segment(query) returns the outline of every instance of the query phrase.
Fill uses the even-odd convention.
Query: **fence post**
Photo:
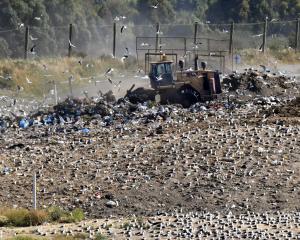
[[[230,34],[229,47],[229,53],[230,55],[233,54],[233,41],[234,27],[234,21],[232,21],[230,30]]]
[[[266,17],[265,20],[264,26],[263,39],[262,52],[265,53],[267,42],[267,31],[268,21],[268,17]]]
[[[71,23],[69,26],[69,39],[68,54],[69,59],[70,58],[72,54],[72,45],[71,47],[72,39],[73,27]]]
[[[113,57],[116,57],[116,40],[117,26],[116,22],[114,22],[113,27]]]
[[[73,94],[72,81],[74,77],[72,76],[74,75],[71,75],[68,80],[69,85],[70,97],[73,98]]]
[[[159,40],[160,24],[158,22],[156,25],[156,37],[155,48],[155,52],[159,51],[158,50]]]
[[[37,203],[36,199],[37,201],[36,196],[36,172],[34,172],[33,177],[33,209],[36,210],[37,208]]]
[[[197,42],[198,28],[198,22],[195,22],[194,29],[194,44],[196,47]]]
[[[24,53],[24,59],[26,60],[28,56],[28,49],[29,35],[29,28],[30,27],[26,26],[25,34],[25,38]]]
[[[295,50],[296,54],[298,52],[299,44],[299,37],[300,23],[300,18],[298,18],[296,24],[296,30],[295,45]]]
[[[57,87],[55,80],[54,83],[54,87],[55,101],[56,106],[58,104],[58,100]]]

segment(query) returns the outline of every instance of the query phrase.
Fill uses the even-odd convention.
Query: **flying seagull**
[[[71,48],[75,48],[77,47],[73,44],[72,43],[69,39],[69,46],[73,47]]]
[[[26,80],[28,84],[32,84],[32,81],[29,79],[28,78],[26,75]]]
[[[157,9],[158,8],[159,2],[155,3],[157,4],[150,6],[154,9]]]
[[[141,45],[139,46],[145,47],[152,46],[148,43],[143,43],[145,42],[141,43]]]
[[[123,33],[123,31],[127,29],[127,26],[123,25],[121,28],[121,33]]]
[[[109,68],[106,72],[105,75],[107,75],[111,74],[114,70],[113,68]]]
[[[252,35],[252,37],[260,37],[264,35],[262,34],[258,34],[256,35]]]
[[[30,37],[31,41],[35,41],[39,39],[38,38],[34,38],[31,34]]]
[[[162,81],[163,79],[161,74],[159,77],[156,77],[157,81]]]
[[[113,85],[113,83],[111,79],[110,78],[106,79],[110,82],[109,83]]]
[[[33,45],[30,50],[31,53],[34,54],[35,54],[35,51],[36,45]]]

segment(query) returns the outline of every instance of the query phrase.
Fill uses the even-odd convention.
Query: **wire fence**
[[[143,66],[146,53],[159,52],[178,54],[178,58],[184,58],[189,64],[192,62],[193,54],[198,54],[203,59],[208,61],[208,66],[224,71],[225,62],[232,62],[237,53],[244,49],[252,49],[263,52],[268,51],[295,50],[299,50],[299,20],[285,21],[279,21],[275,19],[269,20],[267,19],[263,22],[249,23],[211,24],[207,23],[183,24],[162,24],[138,25],[120,21],[110,25],[98,25],[96,24],[85,27],[76,24],[60,26],[41,27],[31,26],[20,26],[15,29],[0,29],[0,58],[20,58],[35,59],[52,57],[52,58],[69,56],[97,58],[104,55],[112,56],[120,59],[130,56],[137,59],[139,66]],[[28,31],[26,35],[26,27]]]
[[[273,19],[270,21],[255,23],[243,23],[235,24],[232,30],[232,24],[206,24],[200,23],[195,25],[191,24],[169,24],[137,25],[119,22],[109,25],[94,25],[84,28],[72,23],[72,35],[70,40],[70,25],[44,27],[28,26],[29,34],[26,36],[26,26],[21,26],[16,29],[0,29],[0,58],[22,58],[26,55],[31,59],[42,57],[57,57],[68,56],[70,48],[72,55],[84,57],[85,56],[97,57],[101,55],[109,55],[114,54],[120,58],[125,55],[137,56],[137,50],[142,51],[158,51],[179,50],[185,53],[190,50],[197,50],[197,52],[205,53],[216,52],[230,53],[231,40],[230,36],[232,35],[232,50],[252,49],[261,50],[264,43],[264,49],[271,50],[293,49],[297,50],[299,46],[299,20],[287,21],[278,21]]]

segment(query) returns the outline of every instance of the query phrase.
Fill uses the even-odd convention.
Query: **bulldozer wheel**
[[[200,101],[200,94],[191,87],[182,87],[179,91],[179,93],[181,97],[181,105],[185,108],[187,108],[196,103]]]

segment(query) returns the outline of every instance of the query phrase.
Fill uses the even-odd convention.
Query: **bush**
[[[30,214],[28,210],[24,209],[8,209],[2,214],[8,218],[8,224],[12,226],[19,227],[23,227],[30,226]]]
[[[75,222],[78,222],[84,220],[85,216],[83,210],[82,210],[78,208],[74,209],[71,213],[71,214]]]
[[[31,212],[30,210],[29,217],[28,221],[31,223],[29,224],[35,226],[40,225],[46,222],[47,220],[48,222],[49,217],[48,213],[43,210],[32,210]]]
[[[71,223],[78,222],[83,220],[85,216],[84,217],[84,213],[81,209],[77,208],[75,209],[70,213],[65,212],[61,217],[59,220],[60,223]]]
[[[35,226],[40,225],[47,221],[49,219],[48,214],[48,213],[42,210],[34,210],[30,211],[25,209],[3,209],[1,210],[0,223],[0,227],[9,225],[7,226],[21,227],[25,227],[34,225]]]
[[[58,221],[66,214],[65,211],[64,212],[61,208],[54,206],[56,207],[52,207],[48,209],[48,211],[49,217],[51,221]]]
[[[97,234],[95,238],[95,240],[106,240],[109,239],[105,236],[101,234]]]
[[[6,216],[0,215],[0,227],[6,226],[8,224],[9,220]]]

